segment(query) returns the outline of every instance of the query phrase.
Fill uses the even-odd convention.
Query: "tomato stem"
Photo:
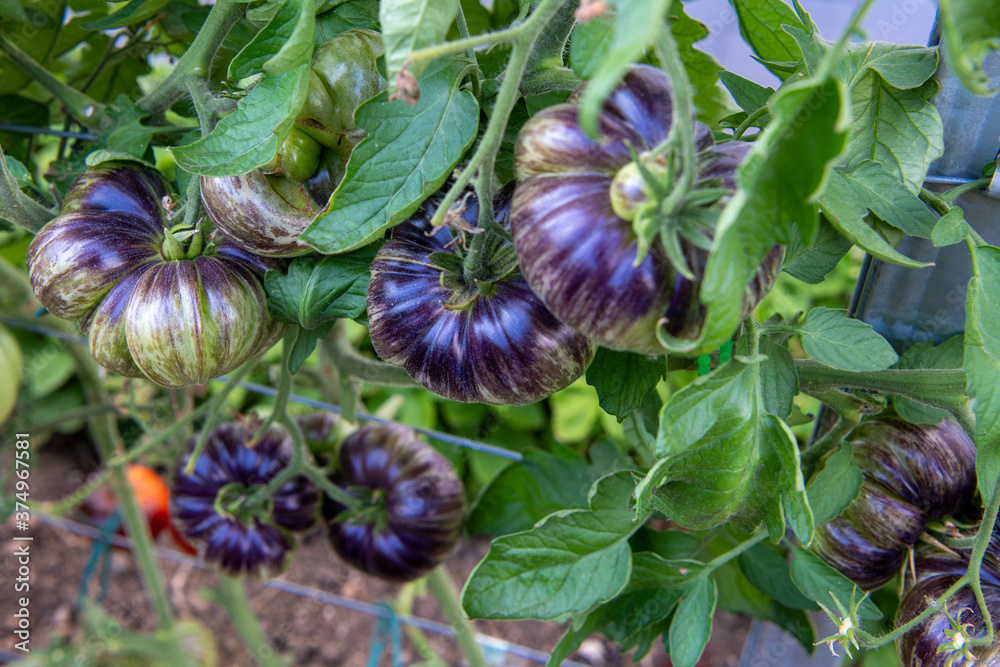
[[[446,620],[454,629],[456,641],[464,656],[472,667],[488,667],[481,648],[476,640],[476,631],[462,609],[457,589],[444,564],[442,564],[430,572],[427,576],[428,587],[436,599]]]
[[[355,378],[373,384],[385,386],[413,387],[418,385],[412,379],[404,368],[390,365],[380,361],[363,357],[355,350],[348,339],[342,323],[338,321],[327,338],[321,340],[320,345],[325,353],[330,357],[341,376]]]
[[[734,131],[733,138],[735,140],[741,139],[747,130],[754,125],[754,123],[769,112],[769,108],[765,105],[751,113]]]
[[[107,106],[70,86],[58,79],[39,63],[0,33],[0,51],[12,61],[16,66],[29,75],[64,105],[68,114],[81,125],[91,129],[99,129],[102,124],[108,121]]]
[[[163,113],[188,91],[188,82],[194,79],[204,79],[208,75],[213,58],[230,30],[244,14],[245,4],[232,0],[217,0],[212,7],[207,18],[188,49],[165,80],[147,95],[138,100],[137,106],[144,111],[151,113]]]
[[[451,186],[439,205],[431,221],[432,226],[441,226],[445,215],[470,182],[474,174],[479,173],[480,183],[492,185],[494,164],[510,115],[519,96],[519,84],[523,77],[532,46],[562,5],[562,0],[542,0],[528,19],[514,28],[485,36],[492,38],[472,44],[479,36],[417,51],[411,54],[411,60],[417,61],[420,54],[434,51],[466,42],[458,51],[446,51],[433,56],[459,53],[468,47],[510,39],[514,41],[509,64],[488,125],[476,150],[463,172]],[[487,215],[492,216],[491,199],[480,200],[480,214],[482,219],[485,208],[489,207]],[[486,188],[477,188],[477,194],[486,195]],[[497,38],[508,33],[503,40]],[[421,60],[431,58],[422,56]]]
[[[153,553],[151,532],[137,502],[123,465],[110,465],[112,490],[118,500],[132,544],[132,551],[145,588],[150,597],[161,628],[170,634],[175,626],[172,609],[163,583],[163,577]],[[107,462],[125,450],[118,428],[115,413],[110,412],[100,416],[92,417],[88,423],[90,432],[102,460]],[[68,345],[67,350],[73,359],[88,402],[95,405],[109,403],[98,378],[97,365],[87,350],[77,345]],[[177,643],[167,642],[174,655],[169,656],[167,661],[171,664],[184,665],[188,662],[180,652]]]
[[[225,610],[242,637],[246,646],[262,667],[280,667],[286,664],[285,660],[275,651],[252,611],[243,583],[239,579],[220,573],[219,582],[216,586],[206,589],[204,595],[209,601],[217,604]]]

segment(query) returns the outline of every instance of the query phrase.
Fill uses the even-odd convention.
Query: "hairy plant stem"
[[[528,57],[525,70],[527,78],[540,71],[564,67],[564,55],[569,38],[576,23],[575,13],[579,5],[579,0],[570,0],[559,9],[535,42]]]
[[[751,126],[752,128],[758,119],[770,112],[769,110],[765,105],[748,115],[744,122],[739,125],[734,131],[733,139],[736,140],[740,139]]]
[[[244,14],[246,4],[231,0],[216,0],[205,22],[188,49],[165,80],[154,90],[136,102],[139,108],[152,114],[164,112],[188,91],[188,82],[197,79],[205,79],[208,75],[212,61],[221,44],[231,29]]]
[[[322,349],[330,358],[343,379],[354,378],[377,385],[388,386],[413,387],[418,386],[409,375],[404,368],[390,365],[378,360],[363,358],[351,345],[342,322],[338,321],[331,330],[331,334],[319,342]]]
[[[670,28],[664,25],[659,31],[654,42],[654,48],[664,70],[670,79],[673,110],[672,123],[664,146],[680,146],[681,170],[679,175],[675,175],[675,182],[670,193],[661,206],[661,211],[670,214],[677,210],[692,188],[696,175],[697,166],[694,136],[694,110],[692,89],[674,38]],[[668,2],[665,13],[669,13],[670,6]],[[654,152],[659,152],[660,146]]]
[[[492,182],[495,158],[511,113],[519,95],[518,85],[524,74],[531,48],[543,30],[562,5],[562,0],[543,0],[523,24],[504,32],[512,33],[509,38],[513,41],[511,56],[503,83],[498,93],[492,116],[479,144],[463,172],[451,186],[434,214],[431,224],[437,226],[442,225],[445,214],[463,192],[477,171],[483,183]],[[480,206],[481,215],[492,199],[487,198]],[[411,54],[411,61],[418,54],[432,49],[427,49]],[[476,38],[449,43],[454,45],[464,42],[470,42]],[[493,230],[487,229],[481,234],[493,234]],[[490,37],[497,38],[502,33],[493,33]],[[454,53],[460,53],[464,47]]]
[[[292,387],[292,375],[288,367],[290,356],[301,331],[300,327],[292,324],[287,331],[282,341],[282,351],[279,363],[279,380],[273,408],[252,439],[256,441],[261,438],[270,426],[275,422],[282,423],[286,414]]]
[[[471,667],[488,667],[481,648],[476,640],[476,634],[474,628],[462,609],[457,590],[443,563],[430,572],[426,578],[429,589],[436,599],[446,620],[454,628],[456,642]]]
[[[150,530],[135,498],[134,492],[127,478],[122,464],[111,465],[111,483],[113,492],[118,501],[132,545],[132,552],[142,580],[158,618],[160,628],[169,633],[173,631],[175,622],[163,580],[162,574],[154,557]],[[119,433],[114,412],[92,417],[89,421],[89,430],[102,460],[108,462],[124,451],[124,444]],[[107,404],[108,400],[98,378],[97,365],[86,350],[77,345],[67,345],[67,349],[76,365],[77,376],[83,386],[88,404],[95,405]],[[179,653],[178,644],[169,641],[173,655],[168,657],[171,664],[183,665],[187,662]]]
[[[476,99],[481,99],[481,71],[478,66],[478,62],[473,49],[468,47],[465,52],[467,59],[476,65],[471,75],[472,93]],[[456,18],[459,34],[462,39],[468,39],[470,36],[468,27],[463,8],[459,2]]]
[[[837,413],[835,424],[805,451],[801,455],[801,464],[804,478],[808,480],[812,475],[818,463],[825,454],[840,444],[843,440],[857,425],[860,420],[857,412],[842,411],[834,408]]]
[[[29,75],[63,104],[67,113],[83,126],[92,129],[99,129],[102,123],[108,120],[106,106],[63,82],[54,76],[44,67],[0,33],[0,51],[12,61],[16,66]]]
[[[203,597],[223,607],[243,639],[244,643],[261,667],[283,667],[286,663],[275,651],[250,607],[249,601],[242,581],[222,573],[216,586],[204,590]]]
[[[796,360],[795,364],[799,374],[800,390],[814,396],[830,389],[854,389],[879,392],[905,397],[928,405],[946,410],[969,432],[974,422],[965,396],[966,386],[966,375],[963,369],[917,369],[859,372],[838,370],[810,360]]]
[[[768,537],[768,533],[765,529],[755,534],[745,541],[738,544],[732,549],[716,557],[705,564],[705,568],[698,574],[706,576],[709,575],[716,570],[763,541]]]

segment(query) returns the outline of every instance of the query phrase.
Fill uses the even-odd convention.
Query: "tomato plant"
[[[904,665],[986,658],[994,638],[1000,426],[1000,256],[997,233],[973,214],[993,204],[997,127],[987,127],[1000,25],[986,0],[939,0],[940,45],[913,46],[868,39],[860,34],[875,0],[861,1],[841,34],[829,36],[799,1],[730,0],[731,17],[768,78],[758,83],[726,69],[701,48],[712,33],[677,0],[253,0],[132,0],[122,5],[0,1],[0,319],[19,335],[15,347],[0,328],[0,368],[25,379],[0,393],[0,417],[45,434],[86,426],[121,512],[159,627],[151,654],[173,666],[193,663],[142,522],[143,494],[128,484],[138,460],[172,470],[174,516],[203,559],[226,573],[214,595],[249,643],[272,648],[248,608],[240,577],[269,578],[289,567],[299,530],[325,530],[336,554],[368,574],[398,583],[425,577],[470,665],[485,664],[472,623],[481,620],[568,620],[563,637],[546,648],[557,665],[596,632],[640,658],[658,646],[679,667],[698,664],[719,609],[778,624],[811,651],[817,640],[813,617],[822,606],[838,625],[830,646],[873,650],[896,641]],[[931,317],[941,323],[964,305],[964,330],[943,332],[912,311],[894,323],[849,306],[851,273],[865,254],[859,296],[890,271],[928,271],[932,249],[960,282]],[[465,535],[488,535],[492,545],[457,592],[447,573],[448,556]],[[985,150],[966,151],[949,106],[983,109]],[[90,494],[82,486],[48,509],[63,513]],[[331,405],[341,413],[305,416],[300,403]],[[907,293],[898,308],[935,298]]]

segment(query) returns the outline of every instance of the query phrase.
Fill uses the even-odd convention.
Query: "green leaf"
[[[308,88],[309,72],[307,65],[302,65],[297,68],[279,75],[265,75],[240,103],[238,109],[222,119],[210,134],[189,145],[174,147],[172,152],[179,165],[188,171],[205,176],[229,176],[245,174],[264,164],[272,158],[291,130],[294,121],[304,103]]]
[[[831,594],[842,603],[845,609],[851,609],[852,593],[858,601],[865,592],[839,572],[813,554],[800,549],[795,549],[790,572],[793,582],[806,596],[831,608],[835,608]],[[868,620],[877,620],[882,618],[882,613],[869,598],[860,607],[860,618]]]
[[[889,343],[868,324],[847,316],[847,310],[819,307],[810,311],[796,328],[804,349],[810,357],[830,367],[850,371],[871,371],[887,369],[898,361],[898,356]]]
[[[284,0],[277,12],[257,35],[231,60],[228,71],[228,79],[236,81],[261,73],[280,74],[310,62],[314,45],[315,23],[315,0]]]
[[[6,165],[7,170],[17,187],[21,189],[27,188],[33,186],[33,180],[30,173],[23,163],[18,160],[7,155],[3,155]]]
[[[612,600],[587,612],[584,620],[575,622],[570,626],[552,651],[547,666],[557,667],[591,635],[599,632],[622,646],[623,653],[638,646],[634,660],[640,659],[648,649],[641,646],[645,629],[659,624],[666,620],[682,596],[683,586],[699,569],[701,563],[694,561],[668,561],[653,553],[639,552],[633,554],[633,564],[631,576],[625,590]]]
[[[819,201],[821,207],[828,221],[845,237],[875,257],[884,261],[912,268],[921,268],[931,265],[910,258],[898,252],[867,220],[868,208],[864,200],[865,195],[857,190],[854,183],[847,178],[843,172],[834,170],[831,174],[825,190]]]
[[[973,277],[969,285],[966,302],[966,321],[964,343],[964,366],[967,376],[967,393],[973,400],[972,407],[975,414],[975,441],[978,450],[976,461],[979,488],[984,506],[990,504],[1000,472],[1000,409],[1000,319],[997,315],[997,305],[1000,301],[1000,248],[992,246],[979,246],[972,249]]]
[[[996,94],[996,89],[990,87],[990,80],[983,70],[983,61],[992,52],[1000,49],[1000,17],[992,0],[941,0],[939,15],[949,66],[966,88],[974,94],[983,96]]]
[[[820,609],[816,603],[802,594],[791,579],[789,563],[783,551],[767,544],[759,544],[738,557],[738,565],[740,570],[751,584],[760,591],[783,605],[792,609],[814,610]]]
[[[16,22],[23,22],[27,21],[27,16],[20,0],[0,0],[0,18]]]
[[[943,247],[964,241],[968,237],[971,228],[964,218],[964,211],[959,207],[954,207],[937,221],[930,237],[935,247]]]
[[[961,368],[964,360],[964,336],[959,334],[935,346],[931,340],[911,346],[901,355],[897,369]],[[892,396],[893,406],[899,416],[911,423],[931,425],[940,423],[949,414],[944,410],[929,406],[901,396]]]
[[[808,497],[817,524],[822,524],[840,515],[855,498],[863,480],[861,471],[853,461],[851,444],[844,443],[825,463],[824,467],[813,477],[808,486]]]
[[[672,2],[669,18],[671,30],[676,42],[678,50],[694,93],[693,99],[697,110],[699,119],[707,123],[714,123],[732,110],[727,98],[719,84],[719,74],[722,67],[714,57],[693,47],[694,45],[709,36],[709,31],[705,25],[686,14],[682,2]]]
[[[717,591],[715,581],[705,575],[694,578],[684,589],[684,593],[669,629],[669,642],[671,662],[677,667],[694,667],[703,653],[711,634],[713,617],[717,601]]]
[[[807,543],[811,538],[812,524],[805,497],[795,437],[781,419],[764,413],[759,363],[743,363],[735,358],[708,375],[704,376],[672,395],[662,411],[656,451],[661,457],[636,489],[637,511],[642,513],[649,504],[683,527],[696,530],[714,527],[728,520],[743,531],[751,532],[764,520],[773,538],[778,539],[785,533],[784,504],[797,511],[795,524]]]
[[[106,162],[114,162],[123,161],[132,162],[146,166],[155,169],[155,165],[150,164],[146,161],[131,154],[117,151],[112,151],[104,149],[99,149],[88,154],[85,159],[85,164],[89,167],[94,167]]]
[[[661,21],[668,7],[668,0],[611,0],[615,11],[613,32],[607,53],[590,79],[579,103],[580,124],[590,136],[596,136],[598,129],[597,120],[604,101],[619,82],[631,64],[640,58],[661,28]]]
[[[311,223],[300,238],[325,253],[343,252],[361,246],[382,235],[385,230],[410,216],[425,198],[440,187],[476,136],[479,112],[477,102],[470,92],[459,89],[460,61],[440,59],[430,65],[419,80],[422,92],[420,102],[414,107],[401,101],[389,102],[385,92],[361,105],[355,113],[356,124],[369,135],[351,153],[345,176],[328,205],[328,210]]]
[[[383,0],[380,5],[380,21],[384,46],[388,88],[390,92],[395,90],[396,77],[403,68],[413,51],[440,43],[444,40],[449,27],[456,18],[459,6],[459,0]],[[426,62],[412,64],[407,70],[417,79],[427,66]]]
[[[730,0],[738,16],[741,34],[746,42],[765,65],[770,62],[793,62],[801,59],[801,52],[795,40],[781,28],[786,24],[805,30],[806,27],[790,6],[780,0]],[[772,72],[783,80],[790,74],[779,67],[769,66]]]
[[[307,329],[312,329],[340,318],[355,319],[365,311],[371,263],[378,249],[375,244],[350,253],[320,258],[311,255],[295,258],[290,265],[286,276],[277,271],[271,269],[264,275],[270,313],[280,321],[299,325]]]
[[[646,519],[629,509],[631,474],[624,471],[599,480],[594,485],[590,510],[565,510],[552,514],[532,530],[494,539],[487,555],[472,572],[462,593],[463,608],[472,619],[555,619],[612,599],[626,587],[633,563],[627,539]]]
[[[827,274],[834,270],[841,260],[853,246],[852,242],[839,232],[837,228],[831,224],[825,215],[820,215],[819,224],[812,244],[805,244],[798,230],[794,230],[792,241],[786,248],[783,271],[799,280],[811,284],[820,284]]]
[[[799,392],[798,376],[792,355],[785,347],[773,342],[769,338],[765,338],[760,341],[760,353],[766,355],[767,359],[761,362],[760,368],[762,397],[764,408],[768,413],[776,416],[781,419],[786,419],[791,415],[794,398]]]
[[[610,50],[614,35],[614,25],[611,19],[602,16],[577,24],[572,33],[570,44],[570,64],[575,73],[582,79],[589,79],[597,72]]]
[[[909,235],[929,239],[937,221],[935,217],[923,202],[900,181],[898,177],[886,171],[882,165],[867,160],[858,163],[849,171],[841,172],[841,176],[850,182],[861,203],[884,221]]]
[[[775,244],[788,244],[796,225],[805,239],[812,239],[818,217],[811,200],[821,190],[833,163],[843,150],[848,122],[843,85],[835,80],[819,81],[807,79],[784,86],[770,102],[774,120],[736,172],[740,188],[724,209],[719,219],[701,290],[701,299],[708,307],[705,328],[697,341],[675,340],[658,327],[660,341],[671,351],[688,355],[710,352],[727,340],[738,325],[742,309],[744,287],[751,281],[765,256]]]
[[[930,100],[937,92],[937,82],[930,78],[937,66],[936,50],[917,47],[899,49],[894,45],[875,44],[893,50],[884,52],[880,69],[874,69],[857,44],[849,52],[850,71],[845,73],[850,86],[851,107],[855,110],[851,135],[845,157],[848,167],[854,167],[864,161],[872,160],[902,179],[911,192],[918,193],[931,163],[943,153],[943,130],[939,113]],[[918,74],[912,79],[893,80],[908,86],[923,78],[927,81],[913,87],[899,88],[886,81],[883,73],[890,71],[887,61],[891,56],[897,60],[897,69]]]
[[[379,7],[378,0],[349,0],[328,11],[318,15],[316,19],[316,27],[315,42],[317,46],[330,39],[336,35],[351,29],[364,29],[379,30]]]
[[[110,14],[90,22],[85,23],[81,26],[88,30],[104,30],[115,29],[137,24],[146,21],[160,13],[170,0],[131,0]]]
[[[640,405],[645,394],[652,390],[665,375],[666,365],[664,356],[651,356],[611,350],[601,347],[598,351],[586,374],[587,383],[596,388],[601,407],[610,414],[615,415],[620,423]]]
[[[470,533],[497,536],[528,530],[545,516],[563,509],[585,509],[589,507],[587,493],[594,480],[587,462],[582,456],[567,448],[558,446],[552,453],[531,449],[523,451],[523,459],[507,467],[481,492],[469,517],[467,529]]]
[[[117,123],[115,127],[106,138],[106,146],[109,151],[127,154],[140,159],[145,153],[152,137],[158,130],[154,127],[148,127],[141,124],[141,120],[149,115],[141,110],[124,95],[119,95],[117,99],[117,111],[110,109],[108,113]]]
[[[719,78],[732,95],[737,104],[747,113],[752,113],[766,106],[769,99],[776,91],[772,88],[763,86],[729,71],[720,71]]]
[[[314,329],[300,329],[292,350],[289,356],[288,367],[290,373],[295,374],[301,367],[312,353],[319,341],[328,335],[335,322],[330,321]]]

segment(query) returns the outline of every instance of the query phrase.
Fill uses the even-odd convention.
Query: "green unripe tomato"
[[[274,158],[260,169],[268,174],[277,174],[293,181],[300,182],[305,182],[311,178],[319,167],[322,147],[316,140],[297,127],[293,127],[289,135],[279,148]]]
[[[0,385],[0,423],[4,422],[11,414],[16,403],[19,383],[22,371],[22,359],[20,349],[16,339],[4,326],[0,324],[0,375],[4,380]]]
[[[364,136],[364,132],[354,125],[354,110],[362,103],[385,89],[385,81],[378,70],[376,61],[384,52],[381,37],[377,32],[364,29],[353,29],[336,35],[315,49],[311,65],[309,89],[306,103],[297,121],[297,126],[320,143],[335,150],[346,159],[352,149]]]

